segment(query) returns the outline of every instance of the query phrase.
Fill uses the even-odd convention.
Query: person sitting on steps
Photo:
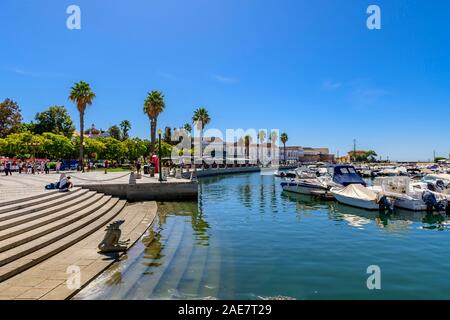
[[[71,177],[69,176],[64,175],[66,174],[61,174],[60,179],[58,185],[58,189],[60,189],[62,191],[67,191],[71,188],[73,188],[73,184],[71,180],[70,182]]]

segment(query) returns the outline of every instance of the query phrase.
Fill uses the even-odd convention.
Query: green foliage
[[[89,84],[83,81],[80,81],[73,86],[70,93],[69,98],[72,102],[76,103],[78,111],[82,114],[84,114],[84,112],[87,106],[92,104],[93,100],[96,96],[94,92],[91,89]]]
[[[32,121],[31,123],[22,123],[19,128],[18,127],[17,133],[21,133],[28,132],[35,133],[35,125]]]
[[[120,124],[121,131],[121,136],[122,140],[130,139],[129,138],[129,130],[131,129],[131,125],[130,121],[126,120],[123,120]]]
[[[108,129],[108,133],[110,136],[111,137],[117,140],[121,140],[121,130],[117,125],[113,125]]]
[[[200,107],[194,111],[194,114],[192,118],[193,123],[198,123],[196,124],[202,127],[200,128],[204,128],[211,120],[211,119],[208,112],[206,108],[202,107]]]
[[[109,138],[102,138],[96,139],[99,141],[103,143],[105,147],[103,151],[104,152],[99,153],[99,158],[101,159],[113,161],[111,160],[117,160],[117,161],[125,158],[128,150],[124,142],[120,141],[111,137],[107,137]]]
[[[151,141],[150,150],[152,153],[155,149],[156,135],[157,119],[159,115],[165,108],[164,95],[159,91],[152,91],[148,93],[148,94],[144,102],[144,107],[143,109],[144,113],[148,115],[150,121],[151,131]]]
[[[0,103],[0,138],[4,138],[10,134],[18,132],[21,125],[22,118],[21,113],[21,109],[17,103],[9,99],[5,99],[4,101]]]
[[[125,146],[127,150],[126,154],[126,158],[129,160],[134,161],[139,159],[139,158],[148,156],[149,154],[148,144],[145,141],[138,138],[134,138],[132,139],[128,139],[124,141]]]
[[[146,98],[144,102],[144,113],[146,113],[150,119],[156,119],[159,115],[165,108],[164,95],[159,91],[152,91],[148,93]]]
[[[0,138],[0,156],[6,155],[8,144],[6,140],[2,138]]]
[[[74,153],[75,147],[71,140],[65,136],[47,132],[42,135],[43,151],[47,158],[56,159],[61,159],[68,158]]]
[[[39,157],[45,156],[44,147],[45,139],[41,136],[34,135],[29,132],[25,132],[21,133],[16,133],[8,135],[5,140],[7,144],[5,151],[5,155],[10,157],[25,158],[30,158],[34,156]]]
[[[84,147],[85,153],[88,158],[93,160],[100,159],[101,159],[101,155],[105,152],[106,147],[104,143],[98,139],[96,139],[84,138]],[[73,140],[73,141],[75,148],[75,149],[79,149],[80,145],[80,138],[78,137]],[[78,157],[77,153],[74,158]]]
[[[172,150],[173,146],[163,141],[161,141],[161,157],[170,157],[171,155]],[[156,147],[155,151],[158,156],[159,152],[159,143],[160,142],[156,143]]]
[[[281,142],[284,144],[286,144],[287,140],[288,142],[288,137],[287,133],[282,133],[280,136]]]
[[[71,138],[75,130],[75,127],[71,118],[69,114],[64,106],[51,106],[48,110],[36,114],[35,118],[36,122],[33,126],[32,131],[37,134],[42,134],[46,132],[51,132],[57,134],[63,135],[69,138]]]
[[[189,123],[186,123],[186,125],[185,123],[183,127],[187,132],[191,133],[192,131],[192,127]]]
[[[355,160],[359,162],[375,162],[376,160],[377,154],[374,150],[370,150],[362,154],[358,154],[357,152],[356,157],[353,151],[348,154]]]

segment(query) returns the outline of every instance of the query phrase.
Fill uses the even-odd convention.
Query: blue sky
[[[80,80],[89,82],[98,97],[86,113],[86,125],[94,124],[104,129],[125,119],[132,121],[132,134],[141,137],[149,136],[149,121],[142,112],[142,104],[148,90],[157,89],[165,93],[167,108],[159,119],[159,126],[177,127],[190,121],[194,108],[205,105],[212,117],[211,128],[277,128],[288,133],[290,145],[329,147],[332,152],[342,154],[352,149],[352,139],[357,138],[358,149],[374,149],[384,158],[403,160],[430,159],[435,149],[437,154],[447,156],[450,152],[449,125],[450,113],[450,1],[385,0],[276,0],[192,0],[188,1],[160,0],[97,1],[89,0],[1,0],[0,5],[0,99],[11,98],[19,103],[26,121],[31,121],[36,113],[52,105],[65,105],[78,125],[77,108],[66,98],[73,83]],[[378,4],[382,12],[382,30],[370,31],[366,26],[368,4]],[[67,30],[66,25],[66,8],[72,4],[80,5],[82,30]]]

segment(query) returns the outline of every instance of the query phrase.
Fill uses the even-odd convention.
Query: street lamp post
[[[162,166],[161,149],[161,140],[162,130],[160,129],[158,129],[159,145],[158,155],[159,159],[159,182],[162,182]]]

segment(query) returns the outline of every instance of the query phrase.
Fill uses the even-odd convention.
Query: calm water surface
[[[160,205],[158,222],[125,257],[79,293],[75,299],[260,299],[276,296],[283,296],[302,299],[450,299],[450,255],[448,221],[446,217],[429,215],[403,211],[387,216],[341,205],[333,201],[319,201],[311,197],[285,193],[281,190],[279,178],[255,173],[231,176],[201,179],[198,203],[165,203]],[[369,264],[381,267],[381,290],[368,290],[366,284],[368,275],[366,271]]]

